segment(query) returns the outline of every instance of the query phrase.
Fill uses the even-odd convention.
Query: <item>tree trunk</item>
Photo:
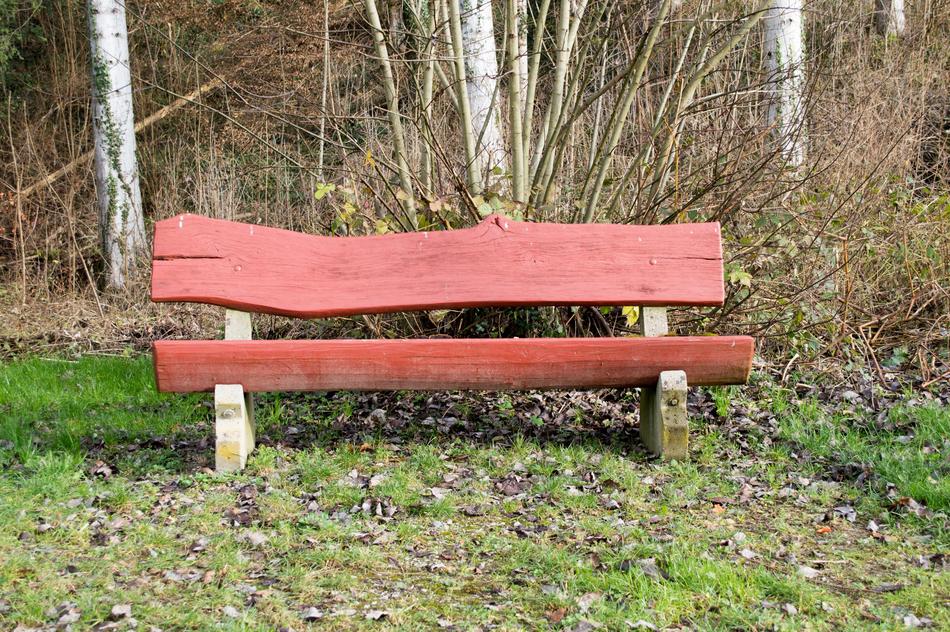
[[[906,25],[906,21],[904,9],[904,0],[876,0],[875,5],[875,21],[878,33],[884,36],[898,36],[903,35]]]
[[[88,0],[88,24],[91,49],[93,113],[95,144],[95,169],[100,218],[100,235],[103,255],[107,266],[107,285],[116,288],[124,287],[128,273],[136,264],[137,256],[146,246],[144,222],[135,153],[136,149],[126,20],[124,3],[113,0]]]
[[[683,0],[671,0],[670,4],[669,13],[671,15],[682,7]],[[664,0],[655,0],[653,4],[653,15],[654,19],[659,12]]]
[[[773,0],[765,18],[765,51],[770,97],[767,115],[767,123],[774,131],[779,143],[781,154],[791,167],[801,167],[805,158],[806,141],[804,128],[805,100],[804,92],[805,82],[802,0]]]
[[[399,110],[399,100],[388,52],[388,47],[384,36],[378,11],[375,0],[364,0],[367,19],[373,30],[373,36],[377,57],[383,72],[383,86],[387,101],[387,112],[392,134],[394,159],[402,188],[406,196],[404,203],[404,209],[412,227],[417,227],[417,218],[412,179],[408,163],[405,140],[401,117]]]
[[[519,11],[519,0],[506,0],[507,43],[505,49],[507,53],[509,78],[508,79],[509,142],[511,154],[511,197],[516,202],[526,202],[526,179],[524,158],[525,150],[522,131],[523,95],[522,88],[526,89],[521,78],[521,62],[527,58],[520,56],[521,46],[519,41],[522,36],[518,11]]]
[[[460,2],[461,24],[468,101],[470,105],[473,132],[476,139],[475,166],[482,175],[489,174],[488,179],[482,182],[490,182],[492,169],[504,168],[505,158],[504,140],[500,129],[498,104],[501,99],[498,89],[498,66],[491,0],[451,0]]]
[[[518,60],[520,87],[520,93],[522,100],[521,107],[522,115],[525,111],[525,104],[524,100],[527,94],[528,78],[528,62],[529,58],[528,47],[528,13],[527,0],[517,0],[516,6],[517,10],[518,54]]]

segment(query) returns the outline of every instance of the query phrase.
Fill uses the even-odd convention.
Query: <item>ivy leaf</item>
[[[752,277],[749,273],[739,268],[733,267],[728,272],[728,281],[732,284],[737,284],[749,288],[751,287]]]
[[[621,311],[626,320],[627,326],[630,327],[635,327],[639,320],[639,306],[623,306]]]
[[[315,200],[320,200],[326,196],[327,194],[336,190],[336,185],[331,183],[318,183],[315,190],[314,195]]]
[[[390,226],[388,220],[384,218],[375,220],[375,234],[380,235],[386,234],[390,232]]]
[[[437,325],[449,314],[449,310],[431,310],[428,312],[428,316],[433,323]]]

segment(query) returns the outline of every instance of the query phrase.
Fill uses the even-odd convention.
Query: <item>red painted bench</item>
[[[217,432],[216,467],[221,470],[241,469],[254,445],[252,392],[298,390],[370,390],[509,389],[641,387],[641,438],[654,453],[673,458],[687,457],[686,375],[694,386],[745,383],[751,367],[755,341],[747,336],[668,337],[666,305],[721,305],[724,297],[720,228],[716,223],[656,226],[578,225],[515,222],[493,214],[475,227],[458,230],[359,237],[326,237],[184,214],[155,224],[151,300],[210,303],[227,308],[224,340],[156,341],[153,350],[158,389],[169,392],[214,391]],[[403,311],[489,306],[542,306],[547,305],[640,305],[643,337],[539,339],[296,340],[251,340],[250,311],[306,318]]]

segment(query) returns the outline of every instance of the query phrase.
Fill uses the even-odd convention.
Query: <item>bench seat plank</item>
[[[156,223],[151,292],[153,300],[209,303],[234,309],[308,318],[430,309],[495,306],[588,305],[721,305],[724,299],[723,264],[718,223],[639,226],[516,222],[493,214],[475,227],[457,230],[356,237],[325,237],[192,215],[182,215]]]
[[[410,390],[472,389],[476,390],[623,387],[654,385],[663,370],[685,370],[692,385],[744,384],[751,369],[754,346],[751,336],[701,336],[644,338],[331,340],[219,341],[155,341],[153,349],[158,389],[165,392],[212,391],[216,384],[241,384],[246,391]]]

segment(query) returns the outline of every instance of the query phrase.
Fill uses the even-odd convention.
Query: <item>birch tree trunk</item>
[[[136,264],[137,256],[146,246],[144,223],[135,152],[136,148],[134,125],[125,4],[114,0],[88,0],[88,25],[91,50],[91,65],[95,154],[95,167],[99,212],[101,248],[107,267],[107,285],[116,288],[124,287],[129,272]]]
[[[765,51],[770,97],[767,115],[767,123],[772,128],[779,143],[781,154],[791,167],[800,167],[805,160],[806,142],[804,126],[805,102],[804,98],[805,78],[803,32],[802,0],[772,0],[765,18]]]
[[[684,0],[672,0],[670,3],[669,13],[672,14],[681,8]],[[653,4],[653,16],[655,17],[659,12],[663,4],[664,0],[655,0]]]
[[[392,133],[394,158],[396,164],[401,186],[407,197],[404,203],[406,213],[412,227],[417,227],[416,208],[413,189],[412,176],[409,170],[405,139],[399,107],[399,100],[386,43],[378,11],[375,0],[364,0],[367,19],[372,28],[377,57],[383,72],[383,86],[387,101],[387,112]]]
[[[525,104],[524,100],[527,94],[528,80],[528,61],[529,57],[528,48],[528,13],[527,0],[517,0],[516,3],[517,14],[516,18],[517,22],[518,42],[518,60],[520,87],[520,94],[522,99],[521,108],[523,115],[525,111]]]
[[[466,72],[465,56],[461,22],[461,9],[458,0],[448,0],[449,29],[452,52],[453,83],[456,93],[456,105],[460,120],[465,153],[465,164],[468,188],[473,193],[482,190],[482,182],[481,173],[476,165],[476,136],[471,111],[467,85],[465,80]]]
[[[491,172],[497,167],[504,169],[505,157],[504,140],[500,129],[498,104],[501,99],[498,89],[498,66],[491,0],[450,0],[459,2],[465,67],[465,76],[473,130],[476,142],[475,166],[481,175],[490,174],[482,182],[492,182]]]
[[[885,36],[898,36],[903,35],[906,25],[906,21],[904,9],[904,0],[876,0],[875,5],[875,21],[878,33]]]

